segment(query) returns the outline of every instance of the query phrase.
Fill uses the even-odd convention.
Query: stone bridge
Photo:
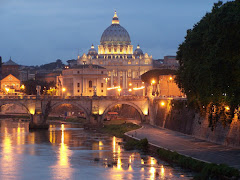
[[[85,114],[87,120],[91,123],[95,124],[102,123],[108,111],[113,107],[118,104],[126,104],[131,106],[136,109],[139,113],[141,117],[141,122],[145,122],[149,121],[149,98],[145,97],[137,96],[118,96],[120,97],[112,96],[95,96],[91,97],[83,96],[64,97],[56,96],[0,96],[0,106],[8,104],[15,104],[24,107],[31,116],[32,121],[35,121],[35,123],[46,123],[47,116],[53,109],[63,104],[70,104],[77,107],[82,110]],[[38,116],[42,118],[33,118]]]

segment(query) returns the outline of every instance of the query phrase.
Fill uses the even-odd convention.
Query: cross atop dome
[[[114,16],[112,20],[112,24],[119,24],[119,20],[116,12],[115,10]]]

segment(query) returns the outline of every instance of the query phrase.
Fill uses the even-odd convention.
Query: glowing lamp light
[[[102,115],[103,114],[103,110],[99,109],[99,115]]]
[[[227,111],[231,109],[230,108],[229,106],[225,106],[225,108]]]
[[[160,104],[162,105],[160,106],[165,106],[165,102],[162,101]]]
[[[129,89],[129,92],[132,92],[132,89]]]
[[[35,113],[35,109],[31,108],[32,109],[29,109],[30,114],[34,115]]]
[[[23,85],[22,84],[20,88],[22,89],[25,89],[25,86]]]
[[[121,90],[121,88],[118,88],[119,93]]]
[[[129,86],[132,86],[132,83],[129,83]]]
[[[62,91],[65,92],[66,90],[66,88],[62,88]]]
[[[174,78],[170,77],[169,80],[172,80]]]
[[[154,79],[150,82],[153,84],[157,83],[156,82]]]
[[[145,114],[143,115],[148,115],[148,109],[145,109],[143,113]]]

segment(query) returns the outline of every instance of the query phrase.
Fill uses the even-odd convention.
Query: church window
[[[131,61],[128,61],[128,64],[131,64]]]
[[[89,81],[89,88],[92,88],[92,81]]]
[[[80,83],[77,83],[77,87],[80,87]]]
[[[136,64],[139,64],[137,61]]]
[[[103,92],[103,90],[100,91]]]
[[[101,64],[103,64],[102,60],[100,63]]]
[[[81,72],[77,71],[78,74]]]
[[[77,92],[79,93],[81,91],[78,90]]]
[[[104,85],[102,82],[101,85],[102,89]]]
[[[114,48],[114,52],[117,52],[117,50],[118,49]]]
[[[131,70],[128,70],[128,77],[131,77]]]

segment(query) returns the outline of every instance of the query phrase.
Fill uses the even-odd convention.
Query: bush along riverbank
[[[124,138],[125,135],[123,134],[129,131],[135,130],[141,128],[141,126],[131,123],[124,123],[122,124],[115,124],[103,125],[105,126],[101,128],[98,130],[102,133],[105,133],[110,134],[117,137],[122,138]]]
[[[162,159],[170,163],[174,163],[182,167],[183,168],[189,169],[198,173],[198,174],[193,178],[198,180],[209,179],[217,179],[215,180],[224,179],[239,179],[240,177],[240,172],[236,169],[223,164],[217,165],[219,164],[209,163],[204,162],[191,158],[192,157],[187,157],[183,155],[178,154],[177,152],[173,152],[169,150],[159,148],[157,151],[157,155]]]
[[[223,164],[217,165],[219,164],[209,163],[204,162],[179,154],[179,153],[168,150],[161,148],[156,147],[152,145],[148,144],[148,140],[145,138],[138,141],[128,136],[125,137],[126,142],[123,147],[127,150],[131,150],[136,149],[140,150],[145,153],[152,153],[157,157],[169,163],[170,164],[179,166],[185,169],[188,169],[192,171],[197,173],[197,174],[194,178],[194,179],[199,180],[231,180],[240,179],[240,172],[236,169]]]

